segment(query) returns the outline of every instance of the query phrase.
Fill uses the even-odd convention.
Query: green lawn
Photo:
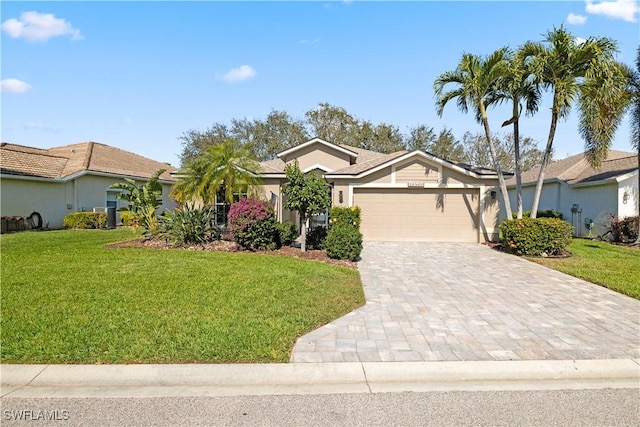
[[[606,287],[640,300],[640,250],[587,239],[573,239],[568,249],[574,255],[569,258],[560,259],[540,258],[529,258],[530,260],[554,269]]]
[[[105,248],[104,244],[133,238],[132,230],[86,230],[15,233],[1,236],[1,362],[6,363],[147,363],[286,362],[297,337],[347,313],[365,303],[358,272],[313,261],[249,253],[223,253],[157,249]]]

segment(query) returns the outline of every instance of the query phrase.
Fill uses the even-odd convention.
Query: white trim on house
[[[328,172],[332,170],[332,169],[321,164],[316,163],[316,164],[310,166],[302,170],[303,173],[306,173],[313,170],[318,169],[323,170],[321,171]]]
[[[26,180],[48,182],[64,183],[72,181],[83,176],[88,175],[122,179],[127,178],[139,181],[147,180],[151,179],[138,176],[126,175],[88,170],[83,170],[69,175],[62,178],[57,178],[37,177],[26,175],[4,174],[0,174],[0,179],[11,179]],[[159,183],[171,185],[175,183],[175,181],[170,181],[160,178]]]
[[[320,138],[314,138],[304,143],[288,149],[281,152],[276,155],[280,158],[285,157],[290,154],[316,143],[319,143],[337,151],[341,152],[355,158],[359,155],[355,152],[351,151],[332,143],[326,141]]]

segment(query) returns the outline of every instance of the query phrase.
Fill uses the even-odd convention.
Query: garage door
[[[356,189],[354,191],[354,204],[360,207],[362,212],[361,230],[365,241],[422,241],[455,242],[478,242],[478,232],[479,190],[457,189]]]

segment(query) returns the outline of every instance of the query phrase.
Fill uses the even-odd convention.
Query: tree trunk
[[[306,252],[306,226],[307,220],[306,215],[301,215],[302,220],[301,223],[301,250],[302,252]]]
[[[638,151],[638,178],[637,176],[638,183],[638,187],[636,193],[636,200],[638,211],[639,220],[638,223],[638,228],[637,237],[634,243],[632,244],[636,245],[640,245],[640,142],[637,142],[638,146],[637,145]]]
[[[498,174],[499,184],[502,195],[505,208],[507,215],[507,219],[509,219],[511,215],[511,208],[505,180],[502,171],[501,167],[497,160],[496,150],[492,140],[488,121],[484,104],[480,104],[482,121],[493,162]]]
[[[519,137],[519,108],[518,103],[514,99],[513,108],[513,116],[515,120],[513,124],[514,146],[515,158],[515,167],[516,189],[517,218],[522,220],[523,213],[522,190],[521,163]]]
[[[551,122],[548,138],[538,178],[536,185],[531,211],[531,218],[536,218],[544,179],[545,171],[551,156],[552,146],[555,134],[557,124],[558,114],[554,95],[554,103],[552,111]]]

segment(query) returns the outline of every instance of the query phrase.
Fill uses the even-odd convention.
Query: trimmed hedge
[[[127,226],[136,227],[139,225],[139,221],[140,219],[139,215],[133,212],[129,211],[121,211],[119,212],[121,221],[123,226]]]
[[[563,214],[552,209],[548,209],[550,210],[541,211],[537,211],[537,218],[552,218],[563,219]],[[531,210],[527,210],[523,212],[523,217],[527,217],[528,219],[531,215]],[[517,214],[517,212],[512,212],[512,218],[516,220]]]
[[[91,212],[75,212],[65,216],[63,222],[64,228],[69,229],[102,229],[106,228],[107,222],[107,213]]]
[[[509,252],[517,255],[536,256],[541,256],[556,255],[562,253],[567,247],[571,241],[574,228],[570,223],[556,218],[525,218],[518,220],[504,220],[500,226],[501,238],[504,249]]]
[[[233,238],[239,245],[241,249],[254,251],[257,250],[272,250],[277,248],[278,235],[279,233],[274,213],[273,206],[268,202],[256,199],[249,198],[245,198],[233,204],[230,208],[228,215],[228,225]]]
[[[362,235],[359,230],[361,219],[361,211],[358,206],[348,207],[335,207],[330,209],[329,216],[329,229],[324,243],[324,247],[328,257],[336,259],[347,259],[355,262],[360,256],[362,249]]]

